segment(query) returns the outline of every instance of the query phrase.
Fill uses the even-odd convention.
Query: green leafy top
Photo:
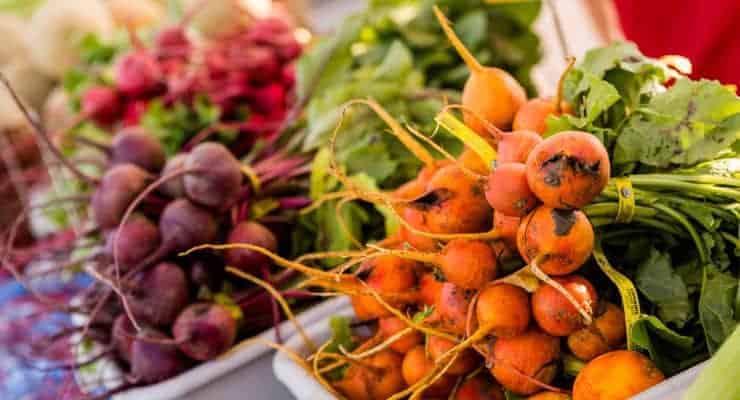
[[[482,63],[503,68],[509,71],[532,93],[530,70],[540,57],[539,40],[531,30],[531,26],[540,9],[540,1],[511,4],[490,5],[480,0],[371,0],[367,11],[347,18],[333,35],[317,43],[297,63],[297,96],[307,100],[304,150],[319,150],[312,169],[312,196],[316,197],[339,188],[337,182],[328,176],[327,141],[340,119],[343,104],[354,99],[371,97],[402,123],[411,125],[423,132],[432,132],[435,126],[433,120],[444,104],[444,96],[456,103],[469,72],[445,37],[432,11],[432,5],[438,4],[455,24],[455,28],[463,41]],[[368,109],[358,105],[345,113],[337,144],[337,161],[347,174],[369,188],[392,189],[416,176],[421,164],[397,139],[384,132],[388,127]],[[329,202],[313,215],[303,218],[302,227],[315,233],[315,243],[297,243],[296,252],[314,248],[341,250],[349,247],[351,242],[344,229],[339,226],[334,203]],[[395,225],[387,210],[349,204],[342,211],[348,230],[363,241],[384,236]],[[461,144],[444,133],[435,135],[435,141],[454,154],[461,150]],[[293,235],[297,240],[308,235]]]
[[[549,133],[570,129],[578,129],[593,132],[608,146],[616,175],[627,172],[690,166],[734,151],[733,147],[740,137],[740,100],[732,89],[714,81],[703,80],[695,81],[679,76],[660,61],[644,56],[633,43],[616,42],[610,46],[589,51],[579,65],[568,73],[564,82],[564,96],[574,106],[575,114],[549,118]],[[676,82],[668,87],[663,84],[671,78]]]

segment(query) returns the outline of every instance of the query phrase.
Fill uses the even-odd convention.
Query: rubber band
[[[631,180],[629,177],[619,177],[614,179],[618,196],[618,209],[615,219],[617,223],[630,223],[634,217],[635,209],[635,199],[634,192]]]
[[[261,181],[258,175],[253,168],[248,165],[242,165],[241,168],[242,173],[247,177],[252,185],[256,192],[259,192],[261,188]]]
[[[631,328],[641,316],[640,304],[637,292],[632,282],[610,264],[604,253],[599,240],[595,241],[593,253],[594,258],[601,269],[617,287],[621,296],[625,320],[627,340],[627,347],[631,350],[635,350],[635,344],[632,337]]]
[[[497,151],[476,133],[449,112],[446,111],[439,114],[435,117],[435,121],[460,140],[476,153],[484,162],[485,165],[491,166],[497,158]]]

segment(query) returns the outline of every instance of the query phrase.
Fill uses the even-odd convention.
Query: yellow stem
[[[369,98],[365,100],[361,99],[352,100],[345,103],[345,107],[357,104],[364,104],[370,108],[391,128],[393,135],[397,137],[409,150],[416,157],[426,165],[430,166],[434,164],[435,160],[431,153],[414,139],[402,126],[398,121],[394,118],[379,104],[373,99]]]
[[[566,68],[559,79],[558,83],[556,99],[555,100],[556,111],[557,115],[562,114],[562,108],[561,104],[563,100],[564,82],[566,77],[568,73],[573,67],[576,60],[572,55],[567,58],[567,64]]]
[[[280,292],[267,282],[260,279],[250,274],[232,267],[227,266],[226,271],[232,274],[250,281],[258,285],[268,291],[276,300],[280,305],[287,318],[292,322],[308,347],[313,351],[316,349],[316,345],[307,334],[300,323],[297,320],[289,305]]]
[[[585,325],[590,325],[592,322],[592,312],[590,305],[587,305],[588,311],[573,297],[571,293],[560,284],[551,278],[543,271],[538,266],[538,257],[530,263],[529,268],[534,274],[534,275],[545,283],[551,286],[563,295],[577,310],[584,320]]]
[[[231,244],[225,244],[221,245],[207,244],[196,246],[184,252],[179,253],[179,256],[185,256],[197,251],[207,249],[217,250],[240,249],[252,250],[267,256],[280,266],[301,272],[309,276],[318,277],[322,277],[328,279],[337,279],[336,274],[331,273],[320,270],[298,263],[288,260],[277,255],[262,247],[244,243],[235,243]]]
[[[379,251],[380,255],[373,254],[372,256],[391,255],[406,259],[418,261],[429,264],[439,265],[439,253],[426,253],[418,251],[404,250],[399,250],[389,249],[377,246],[372,244],[368,244],[367,247]]]
[[[412,127],[408,126],[408,129],[413,135],[426,143],[436,151],[440,153],[442,156],[456,164],[459,169],[464,173],[471,178],[475,180],[482,180],[486,178],[486,177],[471,170],[464,165],[451,154],[438,144],[430,138],[418,131]]]
[[[475,132],[455,117],[448,111],[444,111],[435,116],[435,121],[464,143],[480,157],[489,168],[497,158],[496,150]]]
[[[457,337],[432,328],[427,327],[422,324],[418,323],[407,317],[404,313],[388,304],[378,292],[368,286],[362,282],[368,290],[370,295],[371,295],[385,308],[395,316],[411,327],[426,334],[440,337],[448,340],[457,341]]]
[[[451,43],[472,73],[479,73],[483,70],[483,66],[478,61],[470,52],[462,42],[452,28],[450,22],[436,5],[433,8],[435,14],[440,24],[448,39]]]

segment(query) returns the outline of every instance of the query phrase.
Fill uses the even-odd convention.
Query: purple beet
[[[119,164],[108,170],[102,179],[93,196],[91,203],[95,220],[100,228],[105,229],[109,229],[117,226],[120,222],[126,210],[130,204],[136,197],[146,186],[150,176],[146,171],[132,164]]]
[[[129,292],[128,298],[134,317],[155,326],[165,326],[170,325],[187,305],[189,301],[188,283],[184,271],[177,265],[166,261],[158,264],[151,269],[140,273],[134,276],[130,283],[132,288]]]
[[[184,181],[183,183],[184,177],[180,175],[166,181],[162,183],[158,189],[160,192],[174,199],[183,197],[185,196]],[[167,161],[161,174],[163,176],[167,176],[179,171],[184,170],[185,161],[188,155],[187,153],[179,153]]]
[[[125,314],[120,314],[113,323],[112,332],[112,341],[116,351],[116,353],[120,358],[128,363],[131,363],[131,356],[132,346],[136,333],[136,329]]]
[[[166,157],[164,149],[160,141],[142,128],[138,127],[131,127],[123,130],[114,137],[111,148],[112,152],[111,159],[114,164],[121,164],[128,163],[133,164],[153,173],[159,172],[165,164]]]
[[[204,361],[212,359],[226,352],[234,344],[237,329],[236,322],[230,313],[224,306],[213,303],[196,303],[185,309],[177,318],[173,326],[173,334],[180,350],[187,355],[195,360]]]
[[[225,210],[235,203],[241,191],[242,175],[240,163],[226,147],[218,143],[212,142],[205,142],[196,146],[188,156],[185,162],[185,169],[189,172],[184,178],[184,186],[188,198],[197,203],[214,209]]]
[[[256,222],[244,221],[235,226],[229,234],[228,239],[228,244],[241,243],[250,244],[262,247],[272,252],[276,252],[278,247],[277,239],[271,231],[262,225]],[[239,269],[252,272],[257,270],[261,266],[270,263],[269,257],[255,251],[244,249],[230,249],[225,251],[224,257],[227,264]]]
[[[198,245],[212,242],[216,239],[217,233],[217,223],[212,213],[206,209],[194,204],[186,199],[178,199],[169,203],[163,212],[160,218],[159,225],[160,234],[162,238],[162,245],[159,247],[165,247],[171,252],[179,252],[187,250]]]
[[[133,340],[131,347],[131,372],[134,378],[138,379],[142,382],[148,384],[160,382],[177,375],[185,370],[190,364],[186,357],[179,351],[176,345],[167,343],[160,343],[146,339],[163,340],[168,340],[167,336],[155,330],[146,330],[138,335],[142,337]]]
[[[106,252],[112,260],[114,256],[114,250],[113,245],[117,233],[118,259],[120,270],[125,272],[137,265],[158,249],[160,242],[160,234],[157,226],[143,215],[135,214],[124,223],[117,228],[110,231],[106,239]]]

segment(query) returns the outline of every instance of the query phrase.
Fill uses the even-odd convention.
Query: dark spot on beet
[[[552,209],[552,216],[555,228],[555,233],[559,236],[563,236],[567,235],[572,227],[576,221],[576,215],[573,210],[557,209]]]
[[[420,210],[427,210],[455,196],[454,192],[448,189],[444,188],[440,188],[433,191],[429,192],[408,204]]]

